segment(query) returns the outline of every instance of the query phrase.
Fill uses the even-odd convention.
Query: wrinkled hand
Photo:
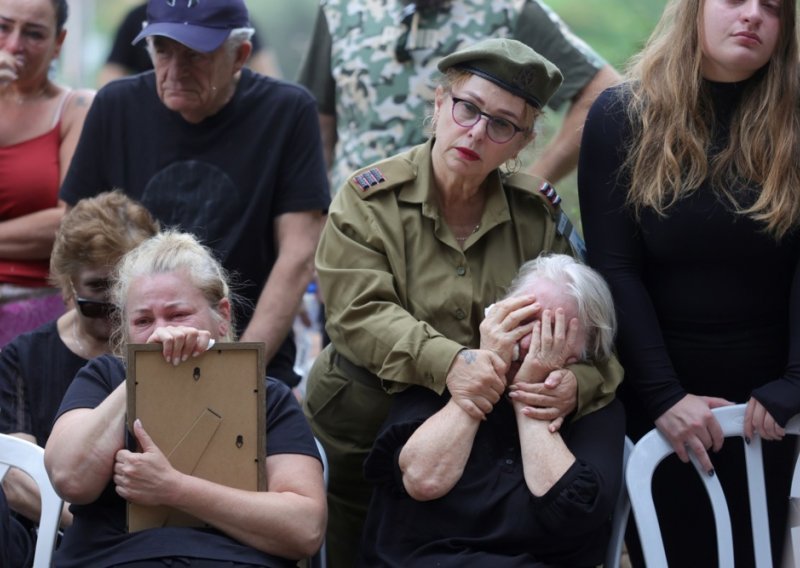
[[[578,322],[576,318],[566,321],[565,313],[562,308],[557,308],[554,312],[548,309],[543,311],[541,319],[534,322],[529,349],[519,369],[512,380],[515,384],[520,382],[535,383],[541,382],[553,371],[562,367],[569,361],[577,360],[578,330]]]
[[[540,304],[536,303],[533,295],[510,297],[493,305],[487,311],[486,316],[480,325],[480,348],[492,351],[499,355],[507,366],[516,359],[514,356],[515,348],[518,359],[519,353],[518,343],[527,335],[531,333],[533,326],[533,319],[537,317],[541,308]]]
[[[655,422],[657,428],[666,437],[681,461],[688,463],[689,459],[688,450],[693,451],[703,469],[709,474],[713,474],[714,468],[706,450],[711,449],[715,452],[719,451],[723,444],[724,438],[721,427],[710,409],[735,404],[723,398],[699,396],[688,394],[662,414]]]
[[[747,404],[744,425],[744,434],[748,440],[752,439],[754,432],[758,433],[764,440],[781,440],[785,435],[785,431],[774,419],[762,404],[756,399],[751,397]]]
[[[516,403],[526,405],[521,411],[524,415],[534,419],[550,421],[549,430],[554,433],[559,430],[565,418],[577,408],[577,380],[575,374],[567,369],[559,369],[550,373],[544,381],[540,383],[517,382],[509,387],[509,397]]]
[[[182,474],[173,468],[165,456],[145,431],[138,418],[134,423],[134,434],[141,448],[141,453],[131,452],[125,449],[118,451],[115,457],[113,480],[116,485],[116,492],[123,498],[135,504],[151,506],[169,504],[176,491]]]
[[[446,377],[446,384],[454,402],[458,404],[468,415],[477,420],[485,419],[486,414],[490,413],[504,391],[506,386],[505,377],[507,366],[496,353],[486,350],[462,350],[456,357]]]
[[[147,340],[147,343],[161,343],[163,347],[163,355],[166,361],[176,366],[183,361],[187,360],[190,356],[195,357],[207,351],[213,344],[210,332],[206,330],[199,330],[193,327],[181,326],[158,327]]]

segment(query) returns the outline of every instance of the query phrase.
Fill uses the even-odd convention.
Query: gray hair
[[[225,298],[231,299],[231,293],[226,272],[210,250],[204,246],[191,234],[170,230],[151,237],[126,254],[118,264],[110,293],[111,300],[115,306],[118,319],[115,323],[112,339],[115,353],[122,357],[124,345],[129,341],[129,330],[126,324],[127,304],[130,286],[133,280],[140,276],[178,272],[184,272],[188,285],[193,285],[201,292],[208,302],[216,319],[221,322],[222,315],[218,311],[219,302]],[[227,333],[221,340],[226,341],[234,341],[233,305],[231,307],[231,322]]]
[[[586,331],[586,356],[587,360],[602,361],[608,360],[612,355],[616,330],[616,317],[612,295],[606,282],[599,273],[570,256],[562,254],[551,254],[540,256],[523,264],[508,289],[506,298],[522,293],[535,279],[543,278],[564,286],[566,294],[576,301],[579,320]]]
[[[229,53],[235,53],[243,43],[251,41],[252,37],[255,33],[255,29],[251,27],[244,27],[231,30],[229,35],[224,44],[229,51]]]

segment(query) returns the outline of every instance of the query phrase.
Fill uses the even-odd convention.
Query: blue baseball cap
[[[147,37],[155,35],[166,37],[178,42],[195,51],[206,53],[212,52],[221,46],[229,35],[231,30],[250,26],[248,10],[243,0],[148,0],[146,26],[131,43],[135,44]]]

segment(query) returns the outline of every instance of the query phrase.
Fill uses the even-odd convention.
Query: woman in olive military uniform
[[[506,389],[505,375],[511,361],[492,351],[480,348],[479,327],[485,308],[502,296],[522,263],[544,252],[571,252],[570,241],[558,228],[567,225],[553,188],[524,175],[502,173],[499,168],[516,157],[534,138],[534,123],[544,105],[561,83],[561,74],[555,66],[527,46],[513,40],[490,39],[444,57],[438,65],[445,77],[435,96],[432,139],[424,145],[356,172],[334,198],[316,257],[321,290],[326,303],[327,327],[332,343],[317,359],[309,377],[304,410],[330,461],[328,551],[332,568],[353,566],[371,491],[362,474],[362,464],[388,411],[391,394],[412,385],[426,386],[440,395],[447,391],[460,406],[477,418],[489,413]],[[609,403],[622,373],[614,360],[600,369],[584,364],[556,371],[546,381],[520,393],[535,419],[558,420],[571,413],[583,414]],[[517,342],[530,332],[530,325],[520,325],[508,333]],[[532,319],[540,309],[531,296],[528,316]]]

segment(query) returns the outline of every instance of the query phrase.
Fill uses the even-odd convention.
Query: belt
[[[332,360],[333,364],[343,371],[346,375],[360,383],[372,388],[379,390],[383,390],[381,386],[381,378],[362,367],[357,365],[342,355],[333,348]]]

